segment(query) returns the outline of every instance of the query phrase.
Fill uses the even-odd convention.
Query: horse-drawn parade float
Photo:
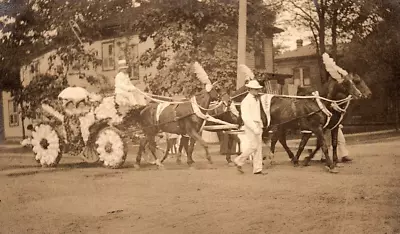
[[[190,167],[194,162],[192,157],[195,141],[204,147],[207,160],[212,163],[207,144],[201,137],[202,130],[213,131],[224,131],[232,139],[239,144],[241,151],[246,145],[246,139],[241,136],[240,102],[247,93],[246,87],[242,87],[230,96],[226,93],[220,94],[200,64],[196,62],[193,66],[197,77],[205,86],[204,90],[190,98],[177,101],[167,97],[159,96],[137,90],[147,99],[148,105],[128,105],[122,106],[117,104],[115,95],[105,97],[92,93],[81,87],[68,87],[60,93],[57,100],[48,101],[41,106],[44,118],[33,126],[32,139],[27,144],[31,145],[36,161],[44,167],[56,167],[64,153],[80,157],[87,162],[94,163],[100,161],[105,167],[114,168],[122,168],[128,154],[128,144],[133,137],[140,137],[139,151],[136,158],[136,164],[140,165],[141,157],[146,145],[150,149],[156,164],[161,167],[168,154],[167,149],[162,162],[158,158],[156,152],[157,147],[155,138],[161,132],[188,136],[191,140],[187,152],[187,162]],[[342,120],[348,106],[353,98],[361,98],[368,88],[358,75],[350,74],[336,65],[328,55],[324,53],[323,58],[326,69],[330,75],[326,90],[307,92],[293,96],[262,93],[261,98],[261,115],[264,127],[263,136],[267,139],[271,138],[271,154],[274,153],[275,145],[278,139],[285,149],[294,165],[298,164],[299,157],[312,133],[317,137],[317,146],[311,155],[305,159],[305,165],[311,160],[317,150],[321,148],[326,158],[326,169],[332,173],[337,173],[338,160],[336,151],[338,127]],[[295,156],[286,144],[286,130],[294,126],[302,129],[303,137]],[[332,130],[333,161],[329,158],[327,143],[324,137],[325,130]],[[251,70],[244,65],[240,65],[239,70],[245,74],[248,81],[256,78]],[[231,163],[229,154],[227,161]]]

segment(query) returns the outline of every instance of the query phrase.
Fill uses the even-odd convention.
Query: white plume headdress
[[[197,62],[195,62],[194,65],[194,71],[197,77],[200,81],[202,83],[206,85],[206,91],[209,92],[212,90],[213,86],[207,74],[201,65]]]
[[[239,66],[239,71],[243,73],[245,76],[245,80],[253,80],[255,76],[254,77],[254,73],[251,70],[251,69],[246,66],[247,65],[241,64]]]
[[[331,59],[327,53],[324,53],[322,56],[326,69],[330,75],[330,76],[336,80],[340,83],[345,79],[342,78],[342,74],[344,76],[348,75],[347,71],[346,71],[338,66],[337,66],[335,62],[332,58]]]

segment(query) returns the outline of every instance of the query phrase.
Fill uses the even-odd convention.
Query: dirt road
[[[350,146],[354,162],[340,169],[340,174],[331,174],[324,172],[322,164],[316,162],[306,168],[293,168],[283,151],[277,154],[278,165],[266,169],[269,175],[261,176],[251,175],[250,165],[245,166],[246,174],[239,175],[234,168],[227,167],[222,156],[214,156],[215,165],[209,166],[198,153],[196,159],[196,169],[191,170],[185,165],[177,166],[172,158],[167,161],[164,170],[157,170],[152,164],[139,169],[133,168],[133,154],[129,156],[125,168],[117,170],[106,169],[99,166],[90,166],[80,163],[79,159],[68,157],[62,159],[58,169],[42,169],[37,167],[32,157],[13,155],[0,155],[0,233],[30,233],[182,233],[186,234],[191,233],[324,233],[400,233],[400,139],[385,142]]]

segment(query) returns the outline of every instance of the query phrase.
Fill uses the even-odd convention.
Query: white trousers
[[[347,156],[349,156],[349,152],[346,145],[346,141],[343,132],[341,128],[338,129],[337,147],[337,153],[339,158]],[[318,154],[322,155],[321,156],[321,158],[325,158],[325,156],[323,154],[322,150],[319,150]],[[330,149],[331,143],[332,142],[328,142],[328,149]],[[326,131],[329,133],[330,135],[330,131]]]
[[[235,158],[234,161],[238,166],[243,166],[250,155],[253,155],[253,173],[260,172],[261,172],[263,168],[262,161],[262,134],[254,134],[251,130],[246,127],[244,127],[244,132],[245,130],[244,136],[246,140],[245,148],[242,149],[242,154]]]

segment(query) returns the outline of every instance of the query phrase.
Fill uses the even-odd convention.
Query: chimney
[[[299,48],[303,46],[303,40],[301,39],[300,39],[296,40],[297,49],[298,48]]]

